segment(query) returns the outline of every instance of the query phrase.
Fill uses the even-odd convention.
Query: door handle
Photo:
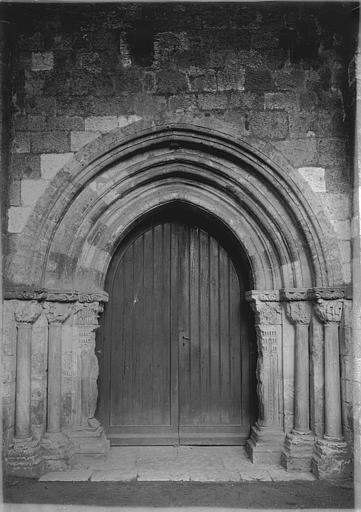
[[[185,345],[185,343],[190,343],[190,337],[186,336],[182,331],[180,334],[180,341],[182,341],[183,345],[184,347]]]

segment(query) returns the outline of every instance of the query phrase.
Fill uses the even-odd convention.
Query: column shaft
[[[338,323],[329,323],[324,326],[325,332],[325,435],[331,437],[338,438],[342,438],[341,402],[340,385],[339,343]]]
[[[61,428],[61,376],[62,354],[62,328],[61,324],[53,323],[49,327],[48,369],[48,405],[47,410],[48,414],[47,421],[47,432],[52,433],[60,432]]]
[[[294,424],[295,430],[302,432],[309,432],[309,357],[308,334],[308,325],[302,324],[295,324],[296,338],[296,350],[295,373],[295,413]]]
[[[18,325],[17,336],[17,354],[16,377],[17,386],[16,387],[16,420],[15,437],[19,439],[29,438],[31,435],[31,350],[32,328],[32,324],[28,323],[21,323]]]

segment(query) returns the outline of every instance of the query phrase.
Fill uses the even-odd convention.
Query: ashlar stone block
[[[23,206],[32,206],[36,203],[38,199],[42,194],[48,184],[46,180],[22,180],[21,185],[21,199]]]
[[[63,153],[55,154],[51,153],[49,154],[42,154],[40,158],[41,160],[40,166],[41,168],[41,175],[44,180],[51,180],[57,173],[70,159],[73,155],[73,153]]]
[[[21,233],[28,219],[32,209],[29,207],[10,207],[8,211],[8,233]]]
[[[326,192],[325,169],[321,167],[300,167],[298,170],[301,175],[308,183],[314,192]]]

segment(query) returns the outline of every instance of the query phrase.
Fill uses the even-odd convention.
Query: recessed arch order
[[[8,287],[33,287],[57,290],[97,291],[103,289],[108,266],[121,238],[145,215],[173,202],[178,202],[213,216],[230,230],[243,248],[251,269],[254,289],[269,289],[340,285],[343,281],[338,246],[331,227],[314,194],[299,174],[270,144],[241,137],[226,123],[182,117],[149,122],[139,121],[127,127],[109,132],[78,151],[67,165],[59,171],[37,203],[18,242],[16,255],[8,264]]]

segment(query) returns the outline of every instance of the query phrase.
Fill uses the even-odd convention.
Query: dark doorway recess
[[[251,288],[249,264],[241,246],[227,228],[202,210],[182,204],[175,204],[157,210],[139,221],[121,240],[112,259],[106,282],[106,290],[109,294],[109,302],[106,306],[97,340],[97,351],[100,363],[98,417],[105,428],[111,444],[145,445],[164,444],[245,444],[252,424],[257,416],[256,381],[256,344],[251,310],[244,298],[245,291]]]

